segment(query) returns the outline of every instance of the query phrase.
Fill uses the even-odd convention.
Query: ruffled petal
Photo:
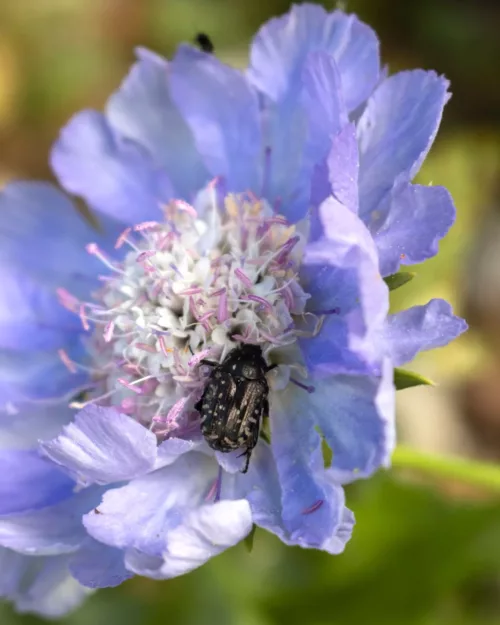
[[[65,500],[55,505],[30,512],[6,517],[0,517],[0,545],[26,555],[56,555],[74,552],[81,546],[87,535],[82,522],[82,516],[97,505],[102,495],[102,490],[93,487],[84,490]]]
[[[374,32],[353,15],[347,15],[340,11],[329,13],[322,7],[312,4],[294,5],[289,13],[281,17],[270,20],[259,30],[252,44],[249,76],[256,87],[275,101],[282,99],[293,89],[300,78],[303,66],[310,52],[320,50],[332,55],[339,69],[342,85],[342,91],[348,111],[354,110],[369,96],[377,83],[380,71],[378,40]]]
[[[112,408],[90,405],[76,415],[74,422],[64,427],[62,434],[55,439],[41,443],[41,448],[44,454],[56,463],[60,465],[81,484],[106,484],[130,479],[147,472],[153,468],[156,460],[157,446],[155,435],[136,421]]]
[[[425,305],[412,307],[408,309],[389,316],[384,331],[384,337],[390,357],[396,367],[410,361],[420,352],[446,345],[467,330],[466,322],[452,313],[452,309],[449,303],[440,299],[434,299]]]
[[[323,326],[317,336],[301,340],[300,345],[309,370],[316,376],[337,373],[372,373],[379,370],[382,355],[380,334],[388,309],[388,290],[378,271],[378,259],[373,241],[367,229],[357,216],[333,197],[320,206],[320,216],[326,237],[306,246],[301,271],[301,281],[305,289],[311,296],[310,310],[318,315],[325,315]]]
[[[414,70],[399,73],[390,77],[381,84],[370,99],[358,123],[358,136],[360,155],[359,181],[360,185],[360,213],[367,224],[380,219],[377,214],[373,215],[384,195],[390,191],[396,180],[410,182],[418,171],[436,135],[440,122],[444,106],[449,97],[447,80],[433,72]]]
[[[163,564],[161,568],[161,576],[165,579],[184,574],[200,566],[213,557],[241,541],[252,530],[252,516],[249,503],[244,499],[233,501],[222,501],[208,505],[203,505],[190,512],[179,526],[167,533],[166,540],[166,549],[163,555]]]
[[[73,492],[74,482],[52,463],[40,457],[35,450],[0,450],[0,515],[7,515],[25,512],[53,505],[71,496]]]
[[[103,544],[96,541],[89,537],[79,550],[71,558],[69,565],[69,569],[74,578],[85,587],[94,589],[99,588],[116,587],[134,575],[125,568],[123,551]]]
[[[68,570],[68,556],[48,557],[32,557],[19,554],[7,549],[0,548],[0,569],[2,573],[0,580],[0,597],[13,602],[18,612],[23,613],[33,613],[48,618],[59,618],[77,607],[85,598],[89,594],[89,590],[80,585],[70,574]]]
[[[198,151],[212,176],[223,176],[229,191],[260,190],[258,164],[261,146],[260,118],[257,94],[242,73],[220,62],[212,55],[205,54],[187,46],[181,46],[169,69],[172,98],[191,129],[193,133]]]
[[[103,115],[95,111],[87,110],[75,115],[62,131],[59,138],[53,147],[51,158],[52,167],[60,182],[68,191],[84,198],[93,209],[126,225],[162,218],[161,203],[167,203],[172,197],[172,188],[166,173],[156,167],[145,150],[130,141],[117,136],[110,127]]]
[[[319,548],[333,554],[340,553],[350,537],[354,520],[352,513],[345,506],[343,490],[332,478],[330,471],[323,471],[315,476],[318,482],[331,501],[336,501],[338,509],[338,523],[331,523],[331,533],[324,532],[324,540],[320,545],[308,542],[308,532],[296,529],[303,522],[305,529],[311,525],[310,515],[318,514],[320,507],[310,506],[309,501],[304,503],[304,507],[295,521],[295,531],[291,532],[282,515],[282,490],[275,463],[270,446],[261,441],[253,453],[249,471],[247,475],[239,475],[235,477],[235,487],[231,493],[231,497],[245,496],[250,503],[253,521],[256,525],[275,534],[287,545],[298,545],[305,548]],[[227,489],[223,486],[223,496]]]
[[[166,532],[181,523],[185,514],[202,503],[208,493],[217,473],[217,465],[212,459],[202,454],[194,452],[182,456],[174,464],[132,481],[124,487],[107,491],[97,509],[84,517],[84,524],[89,534],[99,541],[118,548],[137,549],[153,556],[160,556],[163,552]]]
[[[398,271],[400,264],[407,265],[421,262],[437,254],[439,240],[445,236],[455,221],[455,210],[452,198],[444,187],[403,184],[391,191],[381,205],[381,214],[387,215],[382,225],[373,233],[379,254],[381,275],[389,275]]]
[[[393,381],[393,370],[390,362],[386,361],[383,368],[383,374],[380,378],[364,376],[336,376],[319,380],[314,380],[315,392],[307,396],[293,390],[290,395],[298,414],[308,414],[320,429],[333,453],[332,469],[337,481],[346,482],[369,476],[381,466],[388,466],[395,441],[395,391]]]
[[[150,155],[156,167],[164,169],[170,178],[176,196],[191,201],[198,190],[208,182],[209,175],[196,149],[191,131],[172,101],[169,85],[169,66],[165,59],[139,49],[137,55],[139,59],[117,92],[111,96],[106,107],[106,115],[110,125],[119,135],[144,147]]]
[[[342,504],[339,500],[339,490],[326,485],[323,479],[324,467],[320,436],[314,428],[314,422],[310,414],[296,408],[297,394],[294,389],[288,389],[274,394],[271,423],[272,448],[281,487],[281,518],[291,540],[300,545],[320,548],[331,535],[339,521]]]

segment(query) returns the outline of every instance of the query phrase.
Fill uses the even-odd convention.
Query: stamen
[[[77,372],[77,368],[73,362],[69,357],[67,353],[64,349],[58,349],[58,354],[61,360],[68,370],[73,374]]]
[[[162,353],[166,356],[170,355],[174,350],[171,348],[167,347],[164,337],[165,336],[159,336],[158,342],[159,342]]]
[[[141,263],[150,258],[156,254],[156,250],[147,250],[138,254],[137,259],[136,257],[136,262]]]
[[[140,342],[138,342],[134,344],[135,348],[140,350],[154,354],[156,354],[157,350],[152,346],[148,344]]]
[[[175,207],[185,212],[195,219],[198,217],[197,210],[196,212],[195,208],[186,202],[182,200],[173,200],[173,203]]]
[[[112,339],[115,326],[115,322],[112,320],[108,322],[104,328],[103,334],[104,342],[109,343]]]
[[[132,391],[137,394],[142,394],[143,392],[141,388],[136,386],[133,386],[134,383],[129,382],[126,380],[122,378],[118,378],[117,381],[119,383],[128,389]]]
[[[55,291],[61,304],[61,305],[71,312],[78,313],[80,305],[80,301],[74,296],[70,293],[64,288],[59,288]]]
[[[234,272],[234,273],[239,280],[249,289],[250,289],[254,286],[252,281],[250,279],[241,269],[237,268]]]
[[[171,408],[165,417],[158,415],[153,417],[153,421],[157,422],[166,423],[170,425],[176,425],[180,416],[183,412],[188,399],[187,397],[183,397],[176,402]]]
[[[301,511],[302,516],[303,515],[307,515],[312,513],[319,509],[324,503],[324,500],[318,500],[309,507]]]
[[[262,297],[256,295],[250,294],[252,295],[248,295],[245,299],[244,297],[243,300],[250,300],[259,303],[269,312],[273,312],[273,310],[274,310],[272,305],[269,301]]]
[[[228,307],[227,294],[225,287],[220,296],[218,306],[218,311],[217,316],[219,323],[226,321],[229,317]]]
[[[79,307],[79,315],[83,328],[86,332],[90,330],[90,326],[88,322],[88,319],[86,315],[85,307],[85,303],[81,303]]]
[[[199,287],[191,287],[189,288],[184,290],[178,293],[180,295],[187,296],[191,295],[195,295],[203,292],[203,289]]]
[[[125,272],[116,266],[109,260],[95,243],[91,243],[86,245],[86,251],[90,254],[95,256],[106,266],[113,271],[118,273],[123,274]]]
[[[117,249],[121,248],[126,241],[132,229],[128,226],[119,236],[115,244],[115,249]]]
[[[142,231],[154,229],[162,225],[158,222],[152,221],[147,221],[134,225],[133,230],[137,232],[142,232]]]
[[[208,348],[204,350],[203,350],[197,354],[191,357],[188,361],[188,367],[192,368],[196,366],[203,360],[207,358],[214,350],[214,348]]]

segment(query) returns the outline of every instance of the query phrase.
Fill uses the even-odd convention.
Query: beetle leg
[[[245,466],[244,467],[240,472],[243,474],[247,473],[249,466],[251,456],[252,452],[252,448],[249,448],[245,450],[245,452],[239,457],[245,456],[246,458]]]
[[[204,360],[201,360],[199,364],[201,364],[214,367],[219,365],[219,363],[203,359]]]
[[[276,364],[272,364],[272,365],[267,366],[265,372],[266,374],[272,370],[278,367],[280,365]]]

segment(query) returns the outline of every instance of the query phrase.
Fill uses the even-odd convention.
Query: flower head
[[[454,220],[454,206],[445,188],[411,184],[434,139],[447,96],[448,81],[430,71],[403,72],[387,78],[380,66],[376,34],[354,16],[305,4],[263,26],[252,44],[250,69],[244,74],[219,62],[213,55],[182,45],[171,63],[144,49],[122,86],[109,100],[104,114],[85,110],[70,121],[52,150],[52,166],[64,189],[83,198],[101,221],[97,232],[78,218],[68,197],[45,183],[12,183],[0,194],[0,269],[3,280],[0,311],[0,559],[5,559],[0,590],[21,609],[56,615],[74,606],[89,588],[117,585],[135,573],[160,580],[185,573],[244,538],[255,524],[278,535],[285,543],[340,553],[351,535],[354,519],[345,505],[342,484],[388,466],[394,442],[394,369],[424,350],[446,344],[466,328],[442,299],[389,316],[389,292],[384,277],[433,255]],[[202,433],[200,405],[210,374],[204,361],[222,363],[243,345],[255,345],[265,364],[266,395],[255,420],[255,447],[230,448],[207,443]],[[226,404],[241,418],[247,408],[239,390],[246,381],[228,377],[234,388]],[[333,451],[332,464],[324,465],[322,437]],[[241,454],[253,450],[247,473]]]

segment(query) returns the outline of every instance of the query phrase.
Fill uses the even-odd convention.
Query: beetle
[[[266,374],[278,365],[267,365],[263,357],[261,346],[244,344],[232,350],[220,364],[205,360],[200,363],[213,367],[200,400],[195,405],[201,416],[201,431],[211,449],[225,453],[239,449],[244,449],[243,453],[246,457],[246,464],[241,473],[247,473],[252,452],[258,441],[262,419],[269,414],[269,389]]]
[[[214,52],[214,46],[210,38],[207,34],[199,32],[195,37],[195,41],[203,52],[210,54]]]

